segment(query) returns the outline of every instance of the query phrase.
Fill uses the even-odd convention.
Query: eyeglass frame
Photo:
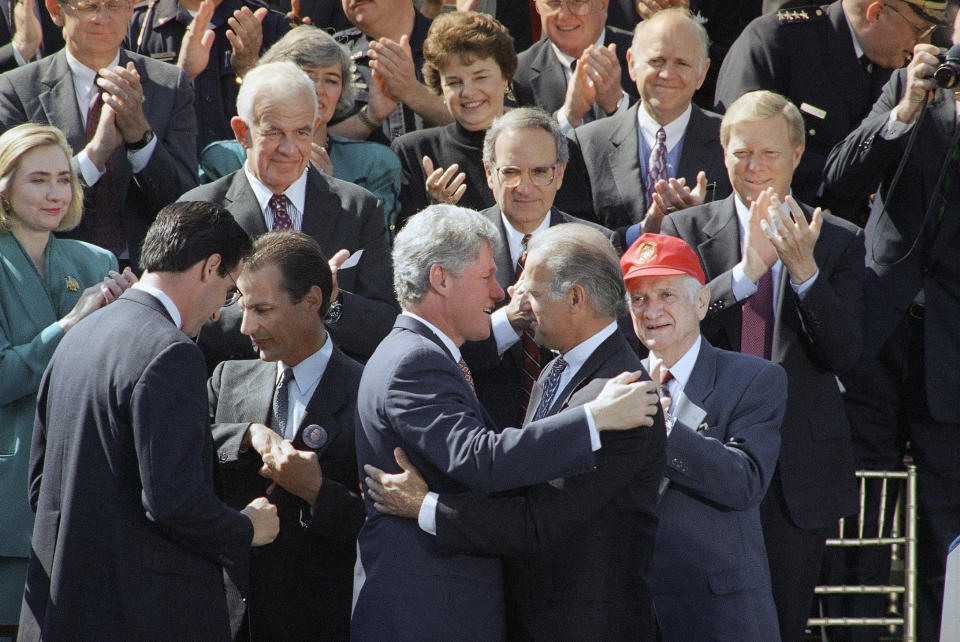
[[[583,6],[588,8],[592,7],[592,9],[582,13],[577,13],[572,9],[570,4],[571,0],[537,0],[536,4],[541,5],[548,9],[548,13],[552,14],[557,13],[565,6],[569,13],[580,17],[590,15],[597,12],[602,3],[598,0],[579,0]],[[546,2],[557,2],[556,8],[549,8]]]
[[[538,166],[530,168],[522,168],[514,166],[494,166],[494,170],[500,183],[505,187],[512,188],[519,186],[522,181],[525,172],[533,185],[540,187],[546,187],[552,185],[557,176],[558,162],[551,165]],[[549,168],[552,172],[550,179],[544,183],[538,183],[533,177],[532,170],[543,169]],[[508,183],[502,172],[507,169],[513,169],[518,171],[518,175],[516,181],[511,181],[512,184]]]
[[[96,15],[102,9],[106,10],[107,12],[125,10],[133,6],[132,0],[102,0],[99,2],[93,2],[90,0],[83,0],[79,3],[72,2],[68,0],[65,0],[63,4],[69,7],[78,14],[88,16]],[[78,6],[80,5],[91,5],[89,6]]]
[[[229,307],[235,304],[243,297],[243,294],[232,275],[228,270],[227,274],[233,283],[233,288],[227,292],[224,303],[222,307]]]
[[[899,10],[894,6],[890,4],[884,3],[884,6],[891,10],[903,19],[906,23],[912,27],[916,35],[916,41],[920,42],[930,37],[935,30],[940,26],[938,23],[934,23],[930,26],[926,28],[922,28],[915,24],[912,20],[908,19],[904,13]]]

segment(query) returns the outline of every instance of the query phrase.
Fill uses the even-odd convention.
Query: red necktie
[[[518,425],[522,425],[530,399],[531,392],[533,385],[541,373],[543,365],[540,360],[540,349],[534,339],[533,333],[527,328],[521,335],[522,358],[521,389],[521,401],[519,410]],[[524,268],[526,257],[526,248],[531,234],[526,234],[522,241],[522,252],[515,271],[515,281],[519,280]]]
[[[85,204],[84,218],[85,224],[90,233],[90,242],[111,251],[119,257],[126,245],[120,200],[117,188],[113,157],[106,161],[104,172],[88,192]],[[94,79],[94,97],[89,106],[86,123],[86,137],[88,142],[92,140],[98,127],[103,104],[102,94]]]
[[[661,127],[656,134],[656,143],[650,154],[648,161],[647,182],[647,206],[653,203],[654,186],[658,180],[667,179],[666,162],[666,155],[667,153],[665,143],[666,137],[664,128]]]
[[[741,341],[740,352],[770,359],[771,353],[774,321],[773,308],[773,294],[772,271],[768,270],[757,284],[758,289],[742,306]]]
[[[472,374],[468,366],[463,358],[460,358],[457,364],[463,375],[465,379],[474,393],[476,393],[475,386],[473,379]]]
[[[288,198],[283,194],[274,194],[269,200],[268,205],[274,213],[273,225],[272,230],[286,230],[293,229],[292,221],[287,210]]]

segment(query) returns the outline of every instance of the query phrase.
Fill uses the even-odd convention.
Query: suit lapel
[[[496,279],[505,292],[509,286],[514,284],[516,279],[516,268],[513,264],[504,222],[501,217],[501,211],[497,205],[482,212],[497,228],[500,232],[501,244],[494,256],[496,268]],[[507,304],[511,298],[507,294],[500,306]]]
[[[329,243],[334,241],[339,217],[343,215],[343,209],[337,198],[330,190],[325,178],[318,173],[314,168],[308,166],[305,204],[301,231],[315,239],[329,239]]]
[[[237,416],[247,417],[270,426],[274,389],[276,387],[277,367],[275,363],[260,362],[252,374],[243,380],[235,384],[236,388],[235,397],[237,405]]]
[[[558,98],[563,103],[563,95],[556,97],[549,95],[552,87],[559,87],[565,92],[567,84],[565,73],[560,62],[557,58],[551,47],[549,40],[545,39],[539,42],[540,48],[530,65],[531,69],[537,74],[531,78],[531,85],[535,97],[540,104],[550,102],[550,98]]]
[[[19,273],[20,279],[13,278],[9,281],[2,277],[5,283],[19,285],[15,290],[20,303],[13,303],[23,310],[30,320],[32,327],[43,328],[56,321],[58,314],[54,303],[44,283],[31,260],[11,233],[0,234],[0,262],[4,271],[12,276]],[[13,337],[6,337],[14,343],[21,343]],[[56,241],[51,234],[50,245]],[[13,311],[8,309],[8,314]],[[48,247],[48,253],[52,249]]]
[[[77,101],[72,75],[66,60],[66,53],[62,50],[52,57],[40,80],[38,100],[49,122],[56,123],[74,149],[81,150],[86,146],[86,132]]]
[[[606,170],[612,176],[623,203],[630,203],[630,218],[632,222],[638,222],[642,220],[647,207],[646,198],[639,160],[639,151],[637,117],[640,106],[639,102],[625,112],[623,117],[613,117],[619,119],[618,125],[610,135],[611,153],[607,155],[608,165]]]
[[[342,431],[333,414],[339,411],[347,402],[347,396],[342,386],[343,361],[344,357],[338,348],[334,347],[330,360],[307,406],[304,417],[297,429],[294,441],[295,448],[309,448],[303,440],[302,433],[305,427],[311,424],[318,424],[327,432],[327,440],[321,447],[316,449],[318,453],[326,450]]]
[[[713,347],[707,342],[705,338],[701,337],[701,344],[699,353],[689,379],[677,398],[672,400],[671,415],[679,422],[695,430],[701,426],[707,416],[707,412],[704,408],[706,401],[712,393],[716,376],[716,356]]]
[[[698,172],[711,166],[713,159],[710,158],[711,149],[709,145],[712,138],[709,134],[709,130],[706,126],[706,118],[699,106],[693,105],[690,120],[684,133],[682,150],[677,169],[677,177],[686,177],[689,185],[695,185],[696,176]],[[717,177],[707,176],[708,181],[717,182]]]
[[[734,266],[740,259],[740,248],[739,227],[734,200],[735,196],[731,195],[724,200],[708,204],[710,215],[704,227],[704,232],[708,238],[695,248],[703,264],[706,279],[708,283]],[[721,319],[731,346],[739,346],[741,313],[739,305],[732,313],[723,314]]]
[[[558,393],[549,412],[550,416],[560,412],[566,405],[570,398],[584,383],[592,378],[600,366],[610,358],[620,345],[621,333],[617,330],[603,341],[593,352],[583,364],[563,390]]]
[[[823,67],[831,70],[824,82],[832,82],[835,96],[840,96],[847,108],[849,120],[859,121],[865,114],[862,106],[872,104],[873,100],[870,95],[870,79],[866,74],[858,59],[853,55],[854,47],[852,36],[840,3],[833,3],[826,9],[836,38],[828,38],[820,49]],[[822,107],[820,104],[813,107]]]
[[[224,197],[224,207],[229,210],[238,223],[253,237],[257,237],[267,232],[266,224],[262,210],[244,171],[241,169],[234,172],[231,183]]]

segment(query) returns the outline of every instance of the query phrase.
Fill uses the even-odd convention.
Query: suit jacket
[[[949,90],[937,90],[917,133],[916,146],[906,160],[899,185],[891,191],[893,175],[906,152],[909,135],[886,141],[880,134],[906,86],[905,71],[898,71],[887,85],[868,118],[831,153],[825,173],[825,186],[833,198],[863,199],[870,193],[877,192],[865,230],[867,278],[864,317],[864,362],[873,359],[907,313],[907,309],[921,288],[925,294],[924,337],[926,400],[932,415],[940,422],[960,422],[960,338],[956,331],[956,320],[960,315],[960,191],[944,192],[943,182],[945,164],[953,157],[952,141],[957,139],[955,103]],[[942,195],[949,197],[941,218]]]
[[[513,79],[514,90],[519,104],[523,106],[537,106],[552,114],[564,104],[567,86],[566,77],[561,63],[555,54],[549,39],[545,37],[518,55],[518,67]],[[621,69],[621,89],[627,93],[632,101],[638,98],[636,86],[630,78],[625,54],[632,44],[632,33],[609,26],[605,28],[605,45],[616,44],[616,53]]]
[[[351,357],[365,361],[380,341],[389,331],[396,314],[392,285],[392,276],[383,211],[379,201],[366,190],[322,174],[310,166],[307,176],[305,207],[301,231],[315,239],[328,257],[343,247],[352,253],[363,252],[356,266],[338,271],[337,278],[341,294],[342,309],[339,322],[331,325],[331,335],[339,347]],[[182,195],[180,201],[196,200],[216,203],[228,209],[241,226],[254,238],[268,232],[262,211],[244,171],[240,169],[211,183],[200,186]],[[211,366],[227,359],[255,357],[249,339],[239,333],[242,309],[225,308],[218,323],[207,323],[201,333],[200,344]]]
[[[157,212],[196,184],[196,123],[193,110],[193,94],[184,73],[173,66],[120,49],[119,65],[124,66],[131,61],[136,65],[144,92],[144,113],[158,141],[149,161],[141,172],[133,175],[124,144],[119,147],[112,158],[124,225],[124,232],[132,263],[137,266],[142,241]],[[72,148],[78,152],[87,145],[85,126],[78,110],[72,75],[66,62],[66,52],[62,51],[0,76],[0,131],[27,122],[55,125],[63,131]],[[78,227],[64,236],[89,241],[93,238],[83,219]]]
[[[250,591],[246,601],[230,600],[231,619],[237,621],[249,607],[252,639],[301,639],[346,640],[349,635],[350,604],[356,538],[365,515],[358,489],[354,431],[356,399],[362,367],[334,346],[332,356],[315,390],[293,440],[294,448],[317,453],[324,480],[313,507],[279,486],[269,497],[277,506],[281,524],[279,537],[271,544],[250,550]],[[222,494],[228,504],[238,509],[265,493],[270,481],[257,474],[263,462],[253,449],[240,452],[240,443],[250,423],[272,424],[272,404],[277,372],[276,364],[253,360],[223,362],[217,367],[207,387],[213,435],[218,454]],[[315,423],[326,430],[327,440],[312,447],[304,439],[304,428]]]
[[[780,446],[779,430],[787,401],[787,377],[780,366],[752,356],[716,349],[703,339],[693,370],[682,392],[672,401],[671,412],[675,420],[667,442],[665,487],[657,511],[660,521],[656,537],[651,578],[654,599],[666,640],[778,640],[780,636],[758,508],[773,475]]]
[[[642,107],[637,103],[625,113],[598,120],[575,129],[571,135],[580,146],[591,193],[595,215],[602,224],[612,229],[641,222],[650,204],[646,197],[646,176],[642,174],[639,156],[638,127],[638,109]],[[683,145],[677,169],[677,178],[684,177],[687,185],[696,186],[697,172],[704,170],[708,181],[713,187],[706,195],[707,202],[728,196],[731,191],[719,137],[720,116],[693,105],[690,120],[684,134]]]
[[[868,114],[884,83],[890,77],[890,70],[876,68],[869,77],[855,54],[851,32],[843,13],[841,0],[822,7],[811,7],[790,20],[784,20],[776,13],[766,14],[752,21],[730,48],[719,74],[714,111],[724,113],[731,103],[745,93],[757,89],[766,89],[786,96],[801,110],[806,134],[806,149],[793,178],[793,189],[799,200],[833,208],[843,205],[817,197],[826,159],[832,147],[844,138]]]
[[[492,335],[484,341],[467,341],[460,349],[473,374],[478,396],[485,409],[494,420],[496,427],[502,428],[519,424],[520,418],[522,367],[522,346],[519,341],[506,350],[501,357],[498,353],[495,339]],[[496,268],[496,279],[505,292],[516,280],[516,266],[511,257],[505,228],[498,205],[479,212],[493,223],[500,232],[501,242],[494,254]],[[553,207],[550,212],[550,226],[566,223],[580,223],[596,227],[609,235],[608,230],[569,215]],[[540,362],[544,364],[553,359],[553,352],[541,348]],[[496,304],[497,309],[509,304],[510,298],[507,294],[504,299]]]
[[[27,481],[30,443],[36,410],[36,394],[43,371],[64,334],[57,321],[73,309],[84,289],[102,280],[109,270],[118,268],[116,258],[108,251],[81,242],[58,239],[51,234],[46,251],[45,275],[41,277],[29,257],[11,233],[2,233],[0,237],[0,491],[5,499],[0,504],[0,556],[28,558],[34,516],[27,502]],[[76,289],[65,284],[70,277],[77,281]]]
[[[399,315],[392,333],[381,343],[363,371],[358,398],[357,464],[370,464],[387,471],[397,470],[392,450],[402,446],[431,489],[441,492],[493,492],[590,471],[594,464],[586,418],[582,411],[565,412],[530,424],[522,430],[508,429],[495,434],[491,418],[486,414],[462,371],[437,336],[426,326],[410,316]],[[505,635],[502,576],[499,560],[466,554],[442,554],[432,536],[421,531],[415,521],[377,513],[368,495],[366,503],[367,517],[358,537],[360,560],[366,579],[358,588],[350,635],[354,640],[411,639],[502,639]]]
[[[856,484],[849,425],[835,376],[851,368],[859,359],[861,342],[860,322],[863,281],[863,233],[858,227],[825,213],[814,255],[820,273],[801,301],[790,286],[787,269],[781,269],[779,297],[775,304],[775,321],[771,360],[783,366],[788,376],[788,404],[783,424],[779,466],[785,499],[791,519],[801,528],[822,528],[857,510]],[[719,348],[739,351],[742,304],[733,297],[731,270],[740,260],[740,239],[733,195],[724,200],[678,212],[664,219],[662,233],[684,238],[699,255],[711,292],[711,304],[701,327],[705,337]],[[802,206],[809,219],[810,207]]]
[[[656,640],[657,628],[647,577],[656,527],[657,490],[663,474],[665,435],[662,413],[658,412],[654,425],[620,433],[602,433],[596,471],[530,487],[511,495],[479,498],[462,495],[441,495],[437,508],[437,542],[441,547],[487,555],[505,555],[504,565],[508,635],[510,639]],[[642,370],[640,361],[619,330],[601,343],[553,402],[552,414],[595,399],[606,380],[626,371]],[[539,400],[549,365],[532,392]],[[531,404],[528,417],[535,415],[536,405]]]
[[[204,363],[198,347],[174,325],[160,301],[141,290],[130,289],[115,302],[83,319],[61,341],[40,384],[37,417],[31,449],[30,498],[36,517],[20,630],[21,639],[229,639],[229,631],[223,574],[224,568],[243,586],[253,529],[249,519],[222,503],[213,492],[213,446],[206,409]],[[133,328],[139,330],[135,341],[117,340]]]
[[[0,6],[0,51],[0,73],[12,70],[18,67],[12,42],[16,29],[13,12],[15,2],[2,2]],[[61,28],[55,25],[43,2],[38,0],[31,0],[31,6],[38,5],[41,31],[41,43],[39,51],[41,57],[52,54],[63,48],[64,44]]]

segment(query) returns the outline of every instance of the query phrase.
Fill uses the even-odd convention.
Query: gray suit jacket
[[[638,102],[625,113],[592,122],[575,129],[570,135],[580,146],[596,218],[604,225],[612,229],[642,221],[649,204],[646,197],[646,177],[642,175],[639,154],[637,111],[641,106]],[[705,171],[709,185],[713,185],[706,195],[707,202],[727,197],[731,191],[719,137],[720,116],[693,105],[690,120],[684,135],[683,146],[677,170],[677,177],[685,177],[687,186],[695,186],[698,171]]]
[[[337,274],[342,306],[339,322],[331,325],[331,335],[344,352],[361,362],[367,359],[392,326],[397,310],[392,290],[392,274],[384,218],[380,202],[368,190],[320,173],[310,166],[307,178],[305,209],[301,231],[315,239],[328,257],[344,247],[353,254],[363,251],[359,261],[354,267],[340,270]],[[196,200],[216,203],[228,209],[241,226],[254,238],[268,232],[261,208],[243,170],[243,168],[212,183],[200,186],[182,195],[180,201]],[[212,366],[226,359],[253,358],[249,340],[239,333],[242,310],[234,306],[224,310],[219,322],[205,324],[199,342]]]
[[[132,262],[137,265],[142,241],[157,212],[197,183],[196,155],[196,122],[193,107],[193,93],[184,73],[176,67],[121,49],[118,65],[125,66],[130,60],[135,63],[144,93],[144,113],[158,141],[149,161],[141,172],[133,175],[124,144],[114,152],[115,179],[121,202],[127,244]],[[27,122],[55,125],[63,131],[72,148],[78,153],[87,145],[85,125],[80,116],[72,77],[67,63],[65,50],[0,76],[0,131]],[[80,226],[65,236],[90,241],[91,236],[82,220]]]
[[[779,431],[787,400],[786,374],[780,366],[755,357],[716,349],[703,339],[691,376],[670,409],[675,419],[666,447],[666,477],[658,510],[659,523],[652,565],[651,585],[665,640],[778,640],[779,634],[758,507],[775,471],[780,443]]]

